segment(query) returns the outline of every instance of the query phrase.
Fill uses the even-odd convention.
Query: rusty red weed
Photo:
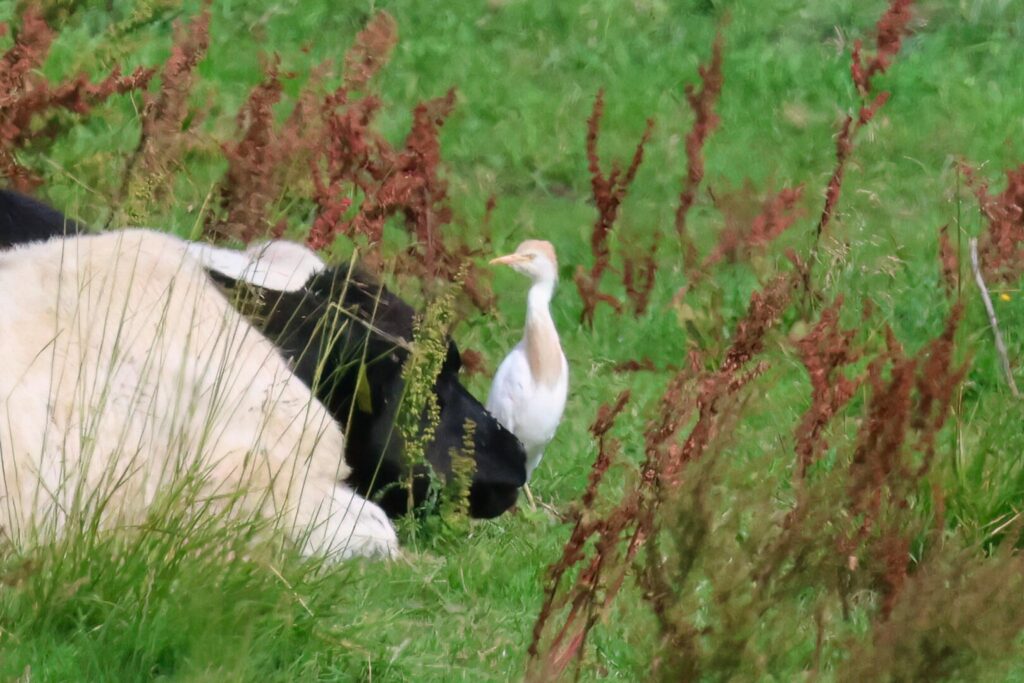
[[[822,431],[850,400],[866,379],[865,375],[856,375],[851,378],[846,375],[847,369],[861,357],[862,352],[853,345],[856,330],[845,330],[840,327],[838,318],[843,300],[840,296],[832,305],[822,311],[820,319],[808,334],[796,342],[797,351],[810,379],[812,391],[811,404],[805,412],[795,432],[797,463],[796,476],[803,478],[809,468],[829,446]]]
[[[711,59],[708,64],[699,66],[701,85],[699,90],[690,83],[685,88],[685,96],[694,116],[694,122],[685,139],[687,171],[679,197],[675,215],[675,228],[684,249],[684,263],[689,269],[697,265],[697,253],[686,227],[687,217],[696,200],[698,190],[704,176],[703,149],[707,140],[718,126],[720,120],[714,109],[723,85],[722,64],[722,37],[720,32],[713,43]]]
[[[1006,187],[997,194],[991,194],[988,185],[968,164],[961,164],[968,186],[972,188],[978,201],[985,224],[985,229],[979,237],[979,260],[982,271],[989,282],[1013,283],[1017,281],[1024,272],[1024,164],[1006,171]]]
[[[276,57],[264,66],[265,79],[253,89],[237,116],[238,129],[244,131],[239,141],[221,146],[228,163],[228,169],[221,186],[220,203],[226,215],[216,226],[216,232],[237,237],[247,243],[266,233],[270,225],[269,207],[280,191],[279,183],[280,173],[277,169],[283,161],[281,147],[275,144],[273,106],[281,100],[282,86],[279,71],[279,61]]]
[[[846,165],[853,149],[856,134],[872,120],[878,110],[888,99],[891,93],[883,91],[873,95],[873,78],[886,71],[901,48],[902,38],[909,32],[910,10],[913,0],[892,0],[876,25],[876,52],[865,62],[862,53],[862,44],[860,40],[855,41],[851,57],[851,77],[857,89],[862,101],[857,115],[849,114],[845,117],[836,138],[836,163],[826,189],[824,204],[816,228],[815,244],[827,229],[833,218],[840,196]]]
[[[599,213],[591,233],[591,250],[594,261],[588,273],[581,264],[573,277],[583,302],[581,322],[592,326],[597,306],[601,303],[608,304],[617,311],[621,311],[621,303],[613,296],[600,291],[601,280],[611,261],[611,254],[608,240],[619,214],[620,208],[643,160],[644,148],[653,132],[654,120],[648,119],[645,130],[635,149],[632,159],[625,172],[614,161],[607,176],[602,171],[598,149],[600,125],[604,107],[604,92],[598,91],[591,114],[587,122],[586,151],[591,182],[592,196]]]
[[[146,89],[154,70],[141,67],[124,76],[116,66],[107,77],[95,83],[82,73],[62,83],[51,83],[37,71],[46,59],[55,35],[46,23],[38,9],[31,6],[24,11],[13,45],[0,59],[0,172],[15,188],[28,192],[42,181],[36,173],[18,161],[16,151],[31,144],[37,147],[44,141],[51,140],[70,125],[53,117],[59,109],[84,116],[95,106],[114,95]],[[1,24],[4,35],[8,29],[6,24]]]
[[[171,55],[162,67],[160,88],[156,96],[148,93],[143,97],[140,140],[134,152],[127,161],[115,204],[119,210],[125,211],[133,222],[142,221],[145,211],[141,208],[166,189],[166,180],[183,151],[184,125],[190,110],[189,98],[196,81],[195,69],[208,50],[210,16],[208,8],[204,10],[188,23],[175,22]],[[109,222],[118,217],[118,211],[112,211]]]
[[[656,257],[659,239],[655,236],[647,250],[635,255],[624,255],[623,260],[623,273],[622,277],[627,296],[632,304],[634,315],[638,317],[644,314],[648,308],[656,280],[658,262]]]
[[[725,423],[734,415],[725,404],[765,369],[763,363],[750,364],[762,350],[766,333],[774,326],[791,296],[793,280],[782,276],[752,296],[747,315],[737,325],[735,340],[718,370],[701,371],[699,357],[691,356],[690,363],[670,380],[658,404],[657,416],[647,424],[644,435],[645,458],[637,482],[610,510],[602,514],[595,509],[599,486],[615,453],[622,447],[618,441],[604,441],[607,430],[624,406],[629,394],[622,394],[613,407],[603,406],[591,430],[600,445],[570,539],[565,545],[561,559],[551,566],[543,606],[534,627],[528,671],[529,680],[552,680],[582,656],[587,637],[600,616],[605,613],[619,593],[640,549],[657,533],[657,518],[660,502],[679,488],[682,466],[706,454]],[[641,574],[639,579],[646,595],[657,601],[657,587],[668,583],[662,567]],[[677,442],[677,434],[696,413],[696,421],[682,444]],[[565,575],[575,566],[582,566],[574,584],[562,586]],[[550,625],[556,613],[564,612],[558,627]],[[594,542],[588,559],[587,546]]]
[[[960,268],[959,257],[957,250],[950,241],[948,234],[948,225],[944,225],[939,231],[938,257],[940,269],[940,278],[948,296],[959,289]]]

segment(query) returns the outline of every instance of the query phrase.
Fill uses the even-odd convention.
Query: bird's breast
[[[517,423],[517,435],[528,449],[542,447],[551,441],[561,420],[566,401],[566,382],[558,380],[554,386],[535,385],[533,393],[523,407],[523,413]]]
[[[524,339],[526,354],[532,378],[538,386],[552,388],[556,388],[564,370],[565,362],[558,335],[549,315],[533,315],[528,318]]]

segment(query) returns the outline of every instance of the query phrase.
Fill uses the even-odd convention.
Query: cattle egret
[[[536,507],[528,484],[533,471],[540,463],[546,446],[552,440],[563,413],[568,391],[568,366],[550,313],[549,306],[557,280],[557,260],[553,246],[548,241],[528,240],[521,243],[514,253],[494,259],[489,263],[506,265],[530,278],[524,336],[501,363],[492,384],[486,406],[489,411],[522,442],[527,454],[525,492],[531,504]]]

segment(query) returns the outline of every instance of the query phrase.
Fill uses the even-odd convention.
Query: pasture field
[[[708,372],[718,369],[753,293],[793,267],[786,250],[813,261],[813,294],[796,293],[762,343],[763,371],[720,409],[736,418],[719,423],[713,444],[677,494],[707,505],[709,540],[658,547],[679,592],[669,621],[693,629],[674,641],[631,574],[653,560],[644,549],[609,607],[599,612],[579,660],[579,680],[644,680],[656,663],[667,680],[857,680],[859,666],[897,678],[1024,679],[1019,663],[1024,593],[1014,546],[1024,494],[1024,405],[1010,394],[966,257],[968,240],[989,228],[973,189],[985,181],[1001,193],[1007,172],[1024,162],[1024,12],[1017,0],[924,0],[914,3],[902,48],[873,86],[892,95],[855,137],[833,220],[816,242],[816,227],[836,160],[835,134],[861,101],[850,75],[850,52],[857,37],[874,50],[874,26],[887,3],[837,0],[394,0],[342,3],[319,0],[213,0],[207,51],[191,88],[188,141],[165,175],[112,220],[137,222],[197,238],[227,165],[220,144],[237,138],[236,116],[274,52],[286,77],[277,116],[285,119],[311,70],[327,60],[337,65],[373,13],[385,9],[398,24],[398,44],[371,86],[382,100],[374,125],[390,143],[402,145],[416,104],[456,88],[456,105],[440,130],[441,166],[453,218],[441,231],[447,240],[483,248],[470,257],[491,280],[497,308],[483,312],[460,299],[454,336],[461,348],[479,351],[489,374],[520,336],[528,283],[514,273],[488,270],[485,261],[528,238],[549,239],[557,248],[561,275],[552,310],[571,369],[566,416],[531,485],[543,505],[483,522],[448,516],[400,522],[405,557],[392,563],[354,561],[330,568],[277,552],[240,548],[248,531],[165,519],[127,538],[76,536],[54,546],[0,555],[0,680],[521,681],[549,574],[573,528],[562,519],[580,503],[599,447],[589,430],[600,408],[628,388],[632,396],[610,434],[622,443],[594,509],[606,510],[637,482],[647,429],[669,380],[696,350]],[[942,334],[959,291],[965,304],[948,365],[967,364],[922,476],[913,475],[929,447],[924,436],[895,441],[913,485],[897,502],[900,571],[867,580],[870,550],[847,552],[833,568],[800,578],[810,558],[783,563],[794,584],[760,603],[756,576],[735,569],[758,558],[757,534],[776,534],[802,493],[796,477],[797,428],[811,401],[811,385],[797,345],[833,300],[863,355],[842,372],[851,377],[886,348],[886,325],[910,358]],[[18,160],[43,178],[36,194],[90,225],[104,225],[140,134],[141,95],[113,95],[86,115],[60,114],[61,134],[17,149]],[[41,70],[50,81],[164,63],[171,51],[173,24],[200,14],[199,2],[50,0],[44,13],[57,35]],[[722,32],[722,91],[714,109],[721,120],[704,145],[705,174],[686,225],[700,259],[714,252],[725,227],[748,224],[765,200],[787,187],[804,186],[793,225],[771,243],[714,264],[697,279],[673,228],[693,116],[684,94]],[[627,303],[621,315],[599,304],[592,326],[580,323],[584,304],[572,278],[578,265],[590,269],[594,208],[585,142],[594,97],[603,88],[605,104],[598,145],[605,173],[613,159],[626,166],[649,117],[654,129],[609,240],[611,263],[600,288]],[[829,477],[861,453],[874,396],[864,382],[818,437],[829,442],[812,469],[838,498],[853,487]],[[1016,279],[989,279],[1013,370],[1024,362],[1024,295]],[[660,234],[655,282],[646,312],[634,316],[622,282],[623,259],[640,253]],[[295,236],[314,219],[315,205],[284,196],[273,207]],[[938,253],[942,225],[959,257],[960,282],[946,292]],[[385,225],[385,265],[412,240],[396,215]],[[425,299],[415,277],[391,273],[387,282],[412,302]],[[838,509],[803,530],[829,537],[850,520]],[[661,518],[669,533],[686,527],[686,501]],[[689,670],[665,653],[683,642],[695,644]],[[23,4],[0,1],[0,18],[17,27]],[[490,374],[465,379],[472,393],[484,400]],[[353,242],[340,236],[327,253],[347,259]],[[694,421],[689,416],[672,442],[682,444]],[[648,369],[622,372],[621,364],[650,360]],[[692,568],[678,558],[699,545]],[[324,81],[336,88],[337,68]]]

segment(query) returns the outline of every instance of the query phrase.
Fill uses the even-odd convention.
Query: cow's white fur
[[[20,542],[61,531],[80,515],[100,514],[104,527],[132,524],[184,474],[201,482],[199,505],[232,500],[235,509],[275,518],[301,542],[304,551],[338,558],[354,555],[391,555],[397,552],[396,534],[382,510],[339,483],[347,474],[341,430],[266,339],[246,322],[214,287],[183,241],[148,229],[127,231],[36,243],[0,255],[0,532]]]
[[[206,267],[235,279],[273,290],[287,292],[299,290],[315,274],[325,269],[326,265],[315,252],[298,243],[280,240],[250,245],[244,252],[216,247],[203,243],[190,243],[187,248],[190,254]]]

